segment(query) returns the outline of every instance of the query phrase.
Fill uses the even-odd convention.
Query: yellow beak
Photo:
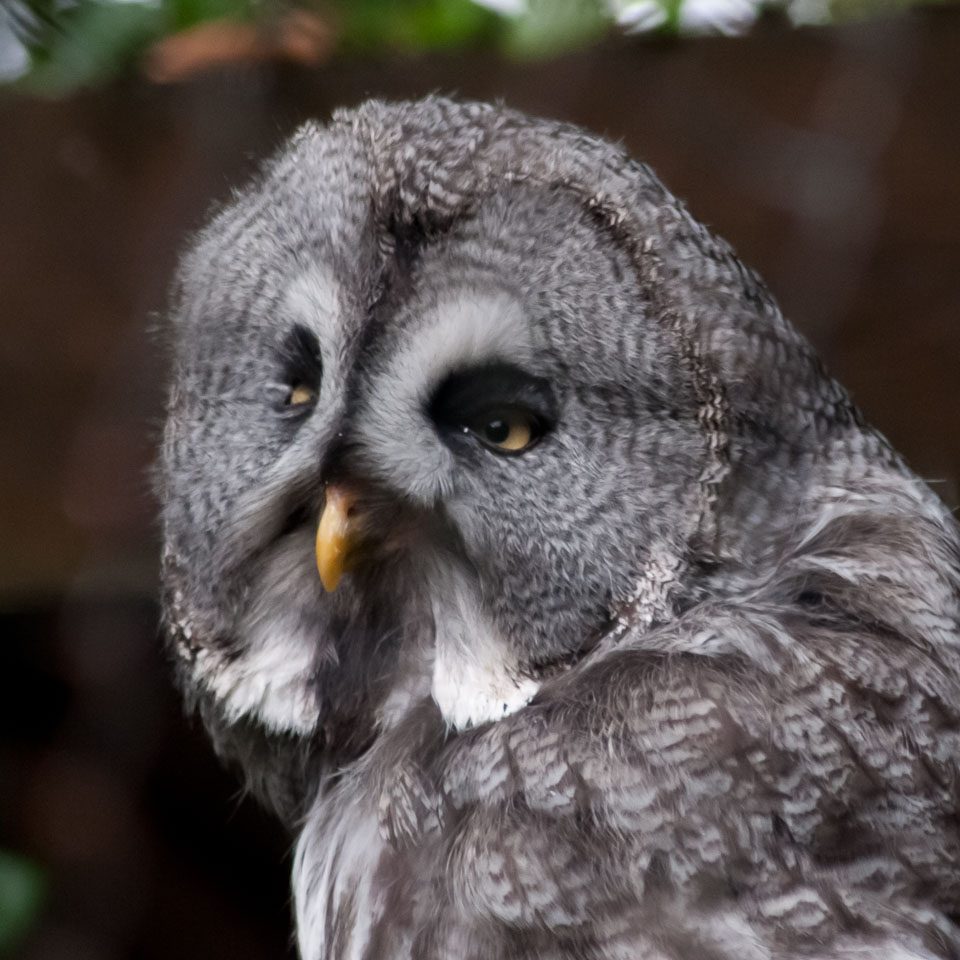
[[[342,486],[331,484],[326,488],[326,501],[318,526],[316,540],[316,552],[317,566],[322,584],[328,592],[334,591],[344,570],[352,538],[351,521],[352,509],[355,498],[353,492]]]

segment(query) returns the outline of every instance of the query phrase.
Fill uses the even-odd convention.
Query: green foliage
[[[416,53],[423,51],[475,47],[501,49],[513,57],[536,58],[553,55],[588,43],[609,29],[610,21],[599,0],[528,0],[525,11],[515,15],[501,15],[470,0],[350,0],[335,7],[341,36],[340,46],[343,51],[370,53],[388,50]]]
[[[346,55],[367,55],[385,51],[409,54],[469,47],[496,50],[518,58],[544,58],[593,42],[612,29],[618,14],[629,24],[633,13],[659,32],[671,34],[712,29],[733,34],[746,29],[763,8],[774,7],[805,23],[806,0],[750,0],[746,3],[715,0],[704,21],[705,6],[701,3],[696,17],[685,16],[687,0],[502,0],[499,6],[514,8],[514,12],[495,12],[478,0],[282,0],[108,0],[0,0],[0,30],[11,26],[29,53],[31,70],[21,84],[34,92],[55,96],[79,87],[97,84],[135,68],[155,42],[196,25],[219,20],[270,24],[294,4],[301,4],[333,29],[337,50]],[[900,10],[915,0],[825,0],[812,4],[818,19],[844,20]]]
[[[529,0],[526,11],[518,16],[509,20],[503,43],[505,51],[519,58],[536,58],[555,55],[584,45],[601,37],[609,29],[610,21],[605,8],[594,0]]]
[[[662,0],[661,5],[665,13],[666,18],[661,29],[665,32],[674,33],[679,31],[681,24],[681,12],[683,0]]]
[[[170,32],[175,32],[209,20],[228,19],[237,21],[254,20],[258,15],[262,6],[254,0],[162,0],[161,5],[165,12]]]
[[[263,7],[257,0],[76,0],[69,3],[58,0],[11,0],[14,27],[19,26],[20,38],[30,54],[31,71],[21,85],[34,92],[55,96],[67,93],[76,88],[97,85],[133,68],[150,45],[163,37],[202,23],[214,20],[254,21]]]
[[[45,898],[47,884],[44,872],[34,863],[4,851],[0,851],[0,956],[10,956],[30,930],[37,918]]]
[[[47,16],[41,19],[27,45],[31,56],[32,70],[23,83],[30,90],[56,96],[76,88],[102,82],[130,67],[140,53],[149,43],[163,35],[169,24],[165,11],[162,7],[144,3],[117,3],[82,0],[75,5],[61,10],[50,9]]]
[[[500,25],[500,17],[470,0],[410,0],[400,3],[387,0],[350,0],[332,8],[333,17],[340,31],[340,47],[347,52],[375,53],[386,49],[407,53],[485,44],[495,41]]]
[[[262,0],[76,0],[10,0],[20,12],[13,22],[31,57],[31,71],[21,84],[34,92],[57,96],[79,87],[98,84],[134,68],[151,45],[162,38],[201,23],[222,19],[251,22],[277,15],[279,8]],[[515,15],[502,15],[472,0],[315,0],[314,11],[334,26],[339,50],[346,54],[367,54],[390,51],[412,54],[432,50],[449,50],[467,47],[505,50],[509,55],[526,58],[548,56],[584,44],[602,35],[611,25],[603,0],[528,0],[524,11]]]

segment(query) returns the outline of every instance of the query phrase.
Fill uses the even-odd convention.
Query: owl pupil
[[[489,442],[499,444],[507,440],[510,432],[510,428],[508,423],[501,419],[496,419],[489,422],[484,429],[484,436]]]

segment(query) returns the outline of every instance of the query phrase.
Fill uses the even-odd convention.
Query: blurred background
[[[0,658],[0,956],[61,960],[292,958],[288,893],[289,841],[217,765],[195,723],[182,716],[157,636],[157,535],[149,476],[162,416],[165,363],[156,337],[176,256],[207,211],[303,120],[373,96],[407,99],[435,91],[486,99],[583,125],[625,143],[764,276],[783,306],[878,425],[953,508],[960,497],[960,8],[848,0],[796,0],[764,5],[748,0],[490,0],[346,0],[297,6],[242,0],[0,0]]]

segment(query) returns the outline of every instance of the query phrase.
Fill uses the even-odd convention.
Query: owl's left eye
[[[495,452],[510,454],[519,454],[533,446],[540,438],[544,431],[540,418],[531,411],[517,407],[492,410],[464,425],[463,429],[472,434],[486,446]]]
[[[458,446],[458,439],[466,435],[478,441],[490,451],[499,455],[519,455],[530,449],[557,423],[557,404],[549,382],[510,364],[494,362],[477,367],[453,372],[438,387],[429,404],[427,411],[437,426],[441,437],[450,445]]]

